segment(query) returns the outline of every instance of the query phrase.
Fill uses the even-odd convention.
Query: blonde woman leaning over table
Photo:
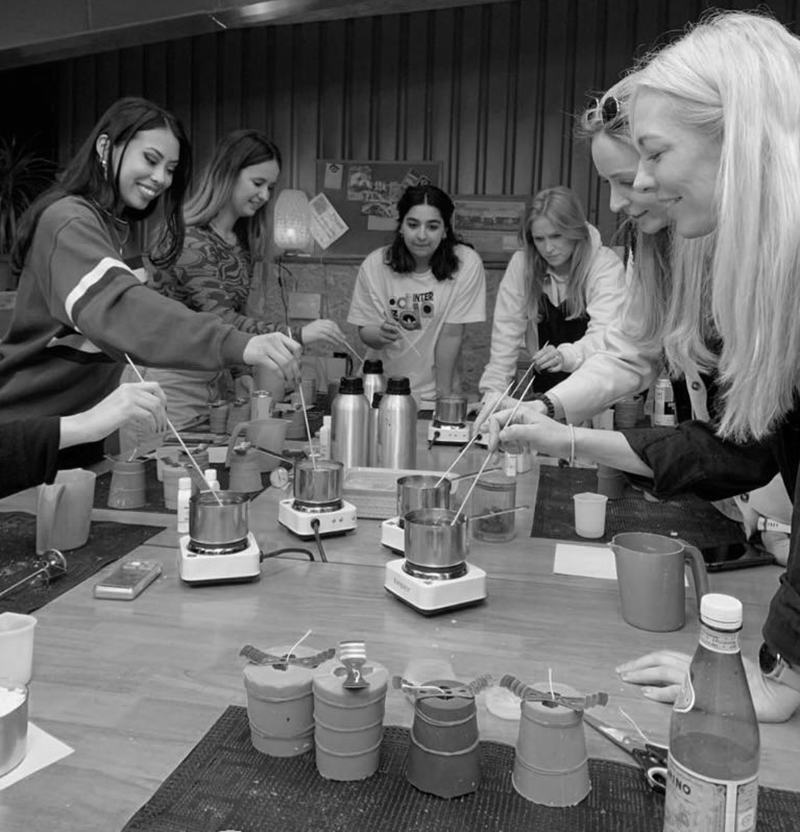
[[[664,366],[666,354],[675,355],[680,346],[681,379],[673,378],[675,387],[685,386],[693,418],[711,422],[717,415],[716,352],[698,336],[702,320],[711,317],[707,299],[702,295],[702,284],[690,278],[699,269],[705,269],[713,254],[713,237],[689,240],[673,235],[666,205],[659,201],[654,190],[638,191],[633,188],[640,158],[631,137],[628,116],[628,102],[635,73],[625,77],[592,103],[580,117],[576,135],[589,140],[596,172],[609,184],[609,209],[626,216],[625,235],[631,241],[626,252],[628,290],[621,316],[606,329],[602,348],[531,406],[543,413],[579,425],[618,400],[647,388]],[[730,498],[717,506],[725,515],[742,522],[748,535],[756,533],[759,517],[789,523],[792,505],[778,476],[767,486],[736,498],[736,506]],[[761,531],[761,543],[785,565],[788,548],[788,535],[778,531]],[[484,423],[497,397],[488,397],[477,422]],[[686,318],[683,309],[696,309],[697,320]]]
[[[690,239],[717,236],[711,265],[693,275],[696,282],[705,281],[711,300],[714,327],[721,341],[719,370],[725,393],[718,425],[687,421],[674,430],[593,431],[562,425],[525,406],[509,426],[510,409],[500,412],[490,421],[490,447],[506,441],[523,441],[558,455],[578,453],[649,479],[656,495],[666,497],[685,489],[712,498],[747,490],[780,474],[795,503],[788,563],[765,622],[758,669],[748,661],[748,677],[759,720],[783,721],[800,705],[800,538],[795,527],[800,517],[800,489],[796,487],[800,456],[800,338],[795,319],[800,303],[800,240],[795,232],[800,209],[800,194],[794,186],[800,175],[800,41],[768,16],[744,13],[720,13],[710,17],[651,59],[636,77],[632,100],[632,132],[641,153],[635,188],[652,190],[667,204],[676,233]],[[653,699],[673,701],[690,657],[665,650],[619,666],[622,679],[646,685],[644,693]],[[683,309],[687,322],[692,320],[693,310]]]
[[[541,191],[535,195],[522,221],[519,235],[522,248],[513,255],[498,289],[493,321],[490,360],[478,384],[484,398],[503,391],[514,376],[520,352],[526,347],[537,373],[532,390],[543,393],[576,370],[601,346],[604,331],[619,314],[625,295],[624,268],[618,256],[610,249],[602,246],[597,230],[588,224],[577,196],[568,188],[561,186]]]
[[[432,184],[408,187],[397,204],[398,228],[394,241],[388,246],[372,252],[360,266],[347,321],[358,326],[361,339],[369,348],[366,358],[381,358],[386,376],[408,376],[416,403],[432,409],[435,398],[459,392],[458,363],[466,324],[485,321],[485,274],[481,259],[473,249],[459,242],[453,228],[454,203],[446,193]]]
[[[284,334],[255,335],[241,332],[214,315],[196,313],[143,285],[142,254],[136,243],[140,224],[158,208],[166,219],[149,258],[159,267],[170,267],[183,247],[182,201],[190,171],[190,146],[179,120],[159,106],[138,97],[117,100],[102,116],[57,183],[35,201],[23,217],[12,255],[12,267],[19,276],[19,289],[13,318],[0,350],[0,409],[5,419],[72,415],[95,405],[116,387],[127,356],[143,365],[211,371],[242,364],[263,365],[292,381],[299,376],[297,357],[301,346]],[[70,463],[75,466],[99,459],[103,448],[80,446]]]
[[[303,345],[341,343],[344,337],[338,325],[331,320],[316,320],[302,327],[281,326],[248,313],[248,301],[255,284],[257,267],[268,268],[271,224],[268,204],[281,170],[281,155],[277,146],[256,130],[238,130],[220,141],[183,213],[187,229],[183,248],[174,264],[156,271],[150,285],[162,294],[180,302],[191,310],[212,313],[242,333],[263,334],[281,331]],[[232,384],[228,374],[217,371],[161,370],[142,371],[146,379],[159,381],[167,396],[169,416],[176,428],[181,429],[206,418],[210,402],[219,398]],[[242,367],[236,376],[252,381]],[[130,436],[122,442],[124,448],[132,441]]]

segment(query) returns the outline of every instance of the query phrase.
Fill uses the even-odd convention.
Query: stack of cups
[[[424,685],[443,689],[443,694],[438,696],[419,696],[416,701],[407,764],[407,777],[410,783],[421,791],[445,798],[453,798],[476,791],[480,783],[479,738],[474,695],[453,695],[447,691],[464,686],[461,682],[450,680],[433,680]]]
[[[313,698],[312,690],[314,670],[297,665],[289,664],[271,666],[247,665],[244,671],[244,682],[247,694],[247,706],[253,746],[259,751],[270,756],[287,757],[299,755],[311,749],[314,743]],[[317,654],[316,650],[300,646],[295,649],[294,655],[301,658]],[[269,648],[269,653],[278,656],[285,656],[290,646]]]
[[[521,716],[512,779],[512,783],[517,792],[534,803],[555,807],[573,806],[585,798],[591,789],[582,713],[551,702],[522,701]],[[559,693],[564,696],[579,695],[572,689],[560,684]],[[535,687],[546,689],[546,685],[539,684]]]
[[[367,778],[376,772],[379,764],[386,696],[389,674],[386,668],[372,661],[361,668],[361,674],[368,686],[358,689],[343,688],[347,673],[341,664],[332,662],[318,668],[313,680],[314,717],[316,741],[316,762],[319,773],[325,778],[340,781],[349,781]]]

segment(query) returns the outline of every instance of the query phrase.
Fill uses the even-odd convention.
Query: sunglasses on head
[[[604,100],[599,98],[595,100],[595,108],[599,115],[604,127],[616,120],[621,115],[621,109],[618,100],[613,96],[606,96]]]

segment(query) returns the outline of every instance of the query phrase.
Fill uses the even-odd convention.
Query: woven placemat
[[[157,464],[155,460],[146,460],[145,465],[145,504],[131,511],[159,513],[175,515],[175,510],[167,508],[164,501],[163,484],[157,477]],[[108,499],[113,472],[109,471],[97,477],[95,485],[94,508],[108,508]],[[226,490],[230,479],[230,470],[221,464],[215,464],[208,466],[217,470],[217,476],[221,489]],[[258,491],[248,492],[250,498],[254,497],[270,485],[269,473],[261,473],[262,488]]]
[[[241,832],[434,832],[510,832],[517,830],[549,832],[661,832],[663,823],[663,798],[652,792],[639,768],[607,760],[589,760],[592,791],[580,805],[568,808],[549,808],[534,804],[517,794],[511,782],[515,749],[496,742],[480,742],[482,781],[477,792],[450,801],[417,791],[406,779],[405,763],[410,734],[406,728],[385,727],[379,769],[371,778],[353,783],[324,780],[316,771],[314,751],[296,757],[278,758],[262,755],[252,747],[246,708],[230,706],[152,797],[129,821],[122,832],[215,832],[232,829]],[[796,832],[800,808],[800,794],[762,788],[758,797],[758,832]]]
[[[621,499],[608,501],[604,536],[596,542],[610,541],[615,534],[628,531],[641,531],[667,535],[676,531],[679,537],[700,548],[745,541],[745,535],[741,525],[727,518],[708,502],[690,494],[680,495],[668,501],[655,502],[645,499],[641,493],[629,488]],[[569,540],[584,540],[575,533],[573,494],[597,490],[597,474],[596,469],[541,466],[533,526],[530,536]]]
[[[161,527],[92,521],[88,542],[78,549],[63,551],[67,564],[67,573],[47,584],[37,579],[21,586],[0,600],[0,612],[9,611],[26,614],[32,612],[93,575],[106,565],[119,559],[164,529]],[[0,592],[36,571],[36,517],[27,513],[16,512],[0,514]]]

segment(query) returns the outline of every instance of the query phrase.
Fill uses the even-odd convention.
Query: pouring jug
[[[96,475],[92,472],[81,469],[73,469],[58,472],[53,484],[39,486],[38,493],[36,535],[36,554],[43,554],[46,550],[54,548],[63,551],[76,549],[84,545],[89,537],[95,486]]]
[[[622,614],[625,621],[637,628],[655,632],[667,632],[681,629],[685,621],[685,564],[691,567],[699,611],[701,597],[709,591],[704,559],[697,548],[679,539],[650,533],[630,532],[615,535],[610,544],[615,556]]]
[[[230,470],[230,478],[229,487],[231,491],[247,493],[262,490],[263,486],[261,475],[262,466],[265,460],[273,461],[271,457],[264,453],[247,441],[242,441],[232,449],[229,447],[225,464]]]

